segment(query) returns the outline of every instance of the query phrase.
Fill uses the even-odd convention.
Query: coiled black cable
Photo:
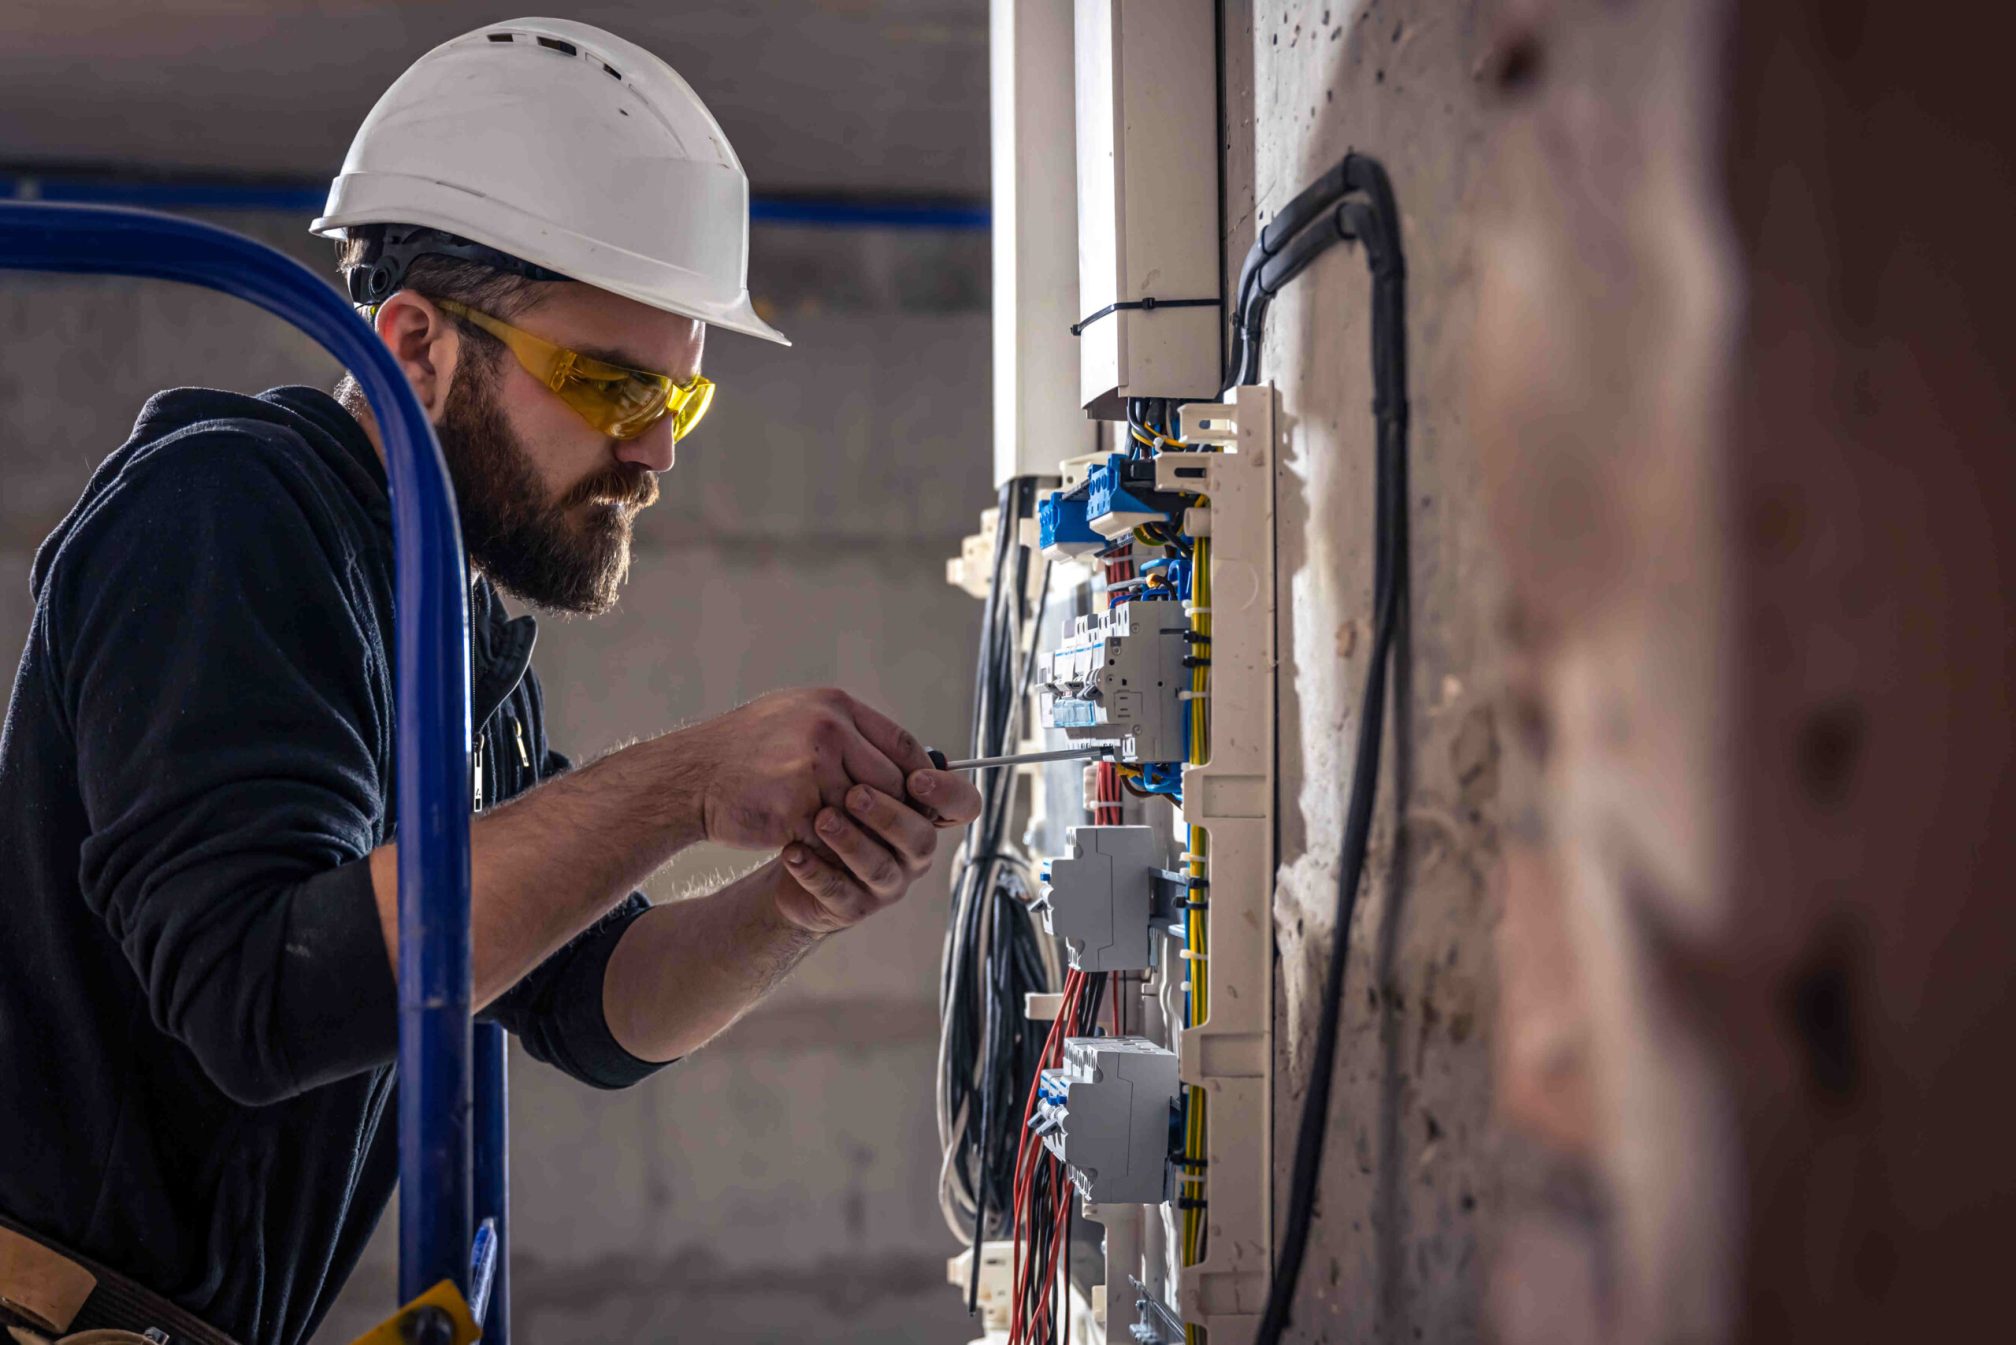
[[[1020,1136],[1020,1112],[1043,1042],[1021,1011],[1024,993],[1053,989],[1054,962],[1026,907],[1030,881],[1025,865],[1004,842],[1012,794],[1011,771],[999,769],[978,773],[982,811],[968,831],[955,873],[941,973],[938,1105],[943,1156],[940,1197],[949,1226],[973,1246],[976,1276],[981,1242],[1006,1235],[1012,1214],[1013,1173]],[[973,753],[977,756],[1000,755],[1011,747],[1018,709],[1026,700],[1035,659],[1016,659],[1030,622],[1041,622],[1049,584],[1045,569],[1032,614],[1029,600],[1031,552],[1019,543],[1020,522],[1034,510],[1035,482],[1024,478],[1003,485],[974,686]]]

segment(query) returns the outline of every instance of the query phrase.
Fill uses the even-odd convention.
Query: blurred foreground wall
[[[1998,1295],[2016,1197],[2008,1044],[2016,1030],[2016,771],[2016,396],[2011,390],[2016,138],[1995,43],[1884,5],[1254,0],[1226,5],[1228,255],[1239,258],[1258,223],[1351,146],[1386,162],[1403,210],[1413,413],[1411,662],[1349,965],[1342,1051],[1318,1219],[1291,1338],[1300,1341],[1746,1341],[1985,1338],[2001,1331]],[[1362,259],[1338,248],[1275,305],[1265,367],[1282,394],[1282,847],[1276,1173],[1285,1180],[1329,927],[1339,817],[1369,630],[1370,420]]]

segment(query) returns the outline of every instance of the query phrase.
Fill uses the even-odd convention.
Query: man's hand
[[[815,815],[813,830],[822,848],[840,861],[836,864],[807,844],[793,843],[781,855],[794,884],[780,885],[775,894],[779,914],[790,923],[813,934],[824,935],[852,925],[901,898],[914,881],[928,872],[940,829],[965,824],[979,814],[979,793],[960,775],[926,768],[912,772],[905,782],[908,791],[932,816],[880,789],[862,783],[847,789],[841,807],[824,807]]]
[[[824,811],[840,816],[853,786],[863,785],[898,807],[915,826],[887,818],[867,819],[893,848],[883,856],[903,869],[921,849],[921,863],[928,865],[937,826],[959,826],[978,814],[978,794],[966,780],[929,769],[929,758],[917,738],[885,716],[836,689],[775,691],[731,712],[673,735],[683,764],[701,779],[700,822],[707,839],[741,848],[768,849],[793,843],[841,854],[814,822]],[[912,787],[935,792],[915,795],[938,815],[935,823],[897,802]],[[875,863],[878,882],[884,866]]]

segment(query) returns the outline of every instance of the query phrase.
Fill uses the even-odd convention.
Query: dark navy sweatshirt
[[[395,1184],[396,996],[365,857],[394,836],[393,556],[385,472],[358,424],[326,393],[297,386],[255,397],[189,388],[158,394],[35,558],[34,616],[0,737],[0,1214],[148,1285],[247,1345],[291,1345],[307,1339],[356,1261]],[[596,1087],[624,1087],[652,1071],[614,1041],[600,1009],[608,955],[646,903],[636,894],[526,977],[489,1011],[537,1057]],[[482,800],[502,801],[567,766],[546,744],[530,617],[509,618],[485,583],[472,588],[472,667]]]

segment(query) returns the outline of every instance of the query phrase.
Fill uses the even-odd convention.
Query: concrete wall
[[[724,336],[709,345],[708,370],[723,390],[707,427],[686,446],[661,502],[641,523],[637,563],[624,603],[604,619],[544,623],[536,659],[553,705],[555,743],[583,756],[787,684],[836,683],[895,711],[930,742],[964,737],[978,606],[943,583],[942,563],[988,498],[986,235],[758,230],[752,268],[794,350]],[[937,1022],[932,994],[946,888],[942,868],[901,906],[819,950],[778,993],[715,1047],[622,1095],[595,1094],[518,1056],[513,1097],[517,1331],[530,1341],[963,1340],[964,1307],[941,1281],[949,1240],[936,1210],[931,1081]],[[0,500],[0,643],[17,650],[28,620],[26,575],[33,548],[74,499],[95,462],[122,440],[143,397],[159,387],[194,382],[251,390],[289,381],[332,384],[334,365],[289,328],[230,299],[153,283],[11,277],[0,282],[0,329],[10,333],[0,392],[7,456]],[[346,1342],[393,1306],[390,1219],[321,1340]],[[325,262],[294,220],[240,215],[220,221]],[[661,900],[741,856],[692,854],[652,886]]]
[[[1482,516],[1481,482],[1465,415],[1468,334],[1477,303],[1471,207],[1486,115],[1472,72],[1479,44],[1478,5],[1260,1],[1226,6],[1227,254],[1231,270],[1271,214],[1353,148],[1385,163],[1398,197],[1406,263],[1411,425],[1409,513],[1412,591],[1367,874],[1351,931],[1339,1055],[1315,1225],[1289,1338],[1299,1341],[1475,1340],[1484,1329],[1483,1263],[1507,1178],[1489,1087],[1497,983],[1492,941],[1498,903],[1492,884],[1502,822],[1497,674],[1489,597],[1497,583]],[[1279,390],[1283,445],[1276,485],[1279,529],[1281,864],[1275,911],[1280,966],[1275,1115],[1277,1231],[1288,1200],[1288,1174],[1335,923],[1338,847],[1371,637],[1373,435],[1368,275],[1362,251],[1337,246],[1282,295],[1268,319],[1262,376]]]

